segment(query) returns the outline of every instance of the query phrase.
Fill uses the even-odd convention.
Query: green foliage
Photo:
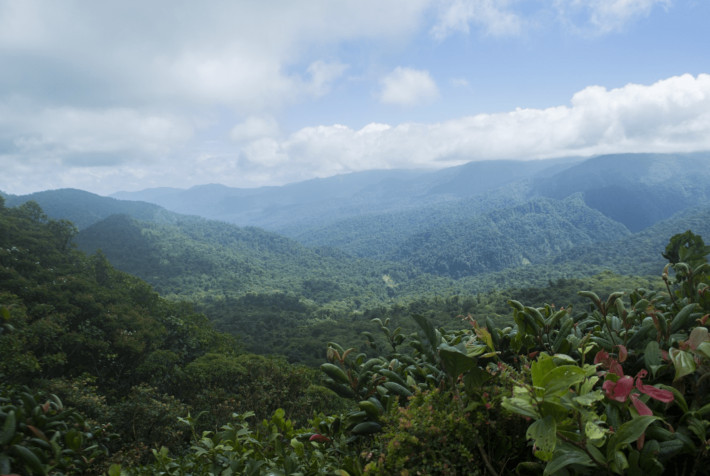
[[[88,258],[66,244],[75,231],[69,224],[49,220],[35,203],[16,209],[0,208],[0,371],[5,373],[0,411],[0,470],[22,474],[72,472],[122,474],[364,474],[410,473],[459,474],[649,474],[699,474],[707,464],[710,436],[710,358],[708,246],[691,231],[673,237],[665,252],[670,261],[656,287],[654,281],[602,273],[583,281],[544,277],[549,286],[445,297],[427,296],[405,304],[394,299],[406,282],[396,269],[372,273],[388,305],[353,312],[347,307],[323,307],[330,295],[347,292],[352,281],[327,281],[321,276],[300,276],[299,285],[310,300],[271,288],[215,300],[216,307],[234,303],[246,314],[240,322],[262,334],[270,352],[279,353],[303,339],[332,339],[320,371],[292,365],[285,359],[245,354],[230,338],[211,329],[209,321],[188,303],[164,301],[148,284],[115,270],[101,253]],[[200,247],[208,233],[239,248],[251,236],[268,237],[252,229],[234,237],[220,227],[186,227]],[[362,329],[367,322],[371,330],[363,344],[373,355],[332,342]],[[154,233],[176,238],[174,250],[185,250],[182,238],[160,227],[128,228],[137,237]],[[278,327],[274,332],[248,322],[267,307]],[[552,297],[558,304],[521,304],[524,297],[542,300]],[[570,295],[575,284],[596,290]],[[22,383],[58,395],[44,397]],[[205,264],[197,253],[187,267]],[[512,309],[511,317],[503,318],[504,300]],[[276,257],[283,242],[265,254]],[[109,442],[108,431],[119,437]]]
[[[540,353],[529,369],[527,377],[516,384],[513,396],[504,400],[504,407],[534,420],[526,436],[534,441],[537,457],[546,463],[545,474],[557,474],[562,471],[581,473],[604,472],[618,474],[664,474],[667,468],[685,468],[678,474],[696,474],[707,462],[707,430],[710,425],[702,409],[710,404],[704,386],[709,362],[705,349],[710,347],[706,322],[710,304],[704,300],[704,291],[710,283],[706,257],[709,251],[700,238],[689,232],[673,237],[666,253],[676,274],[676,287],[666,295],[640,290],[631,294],[627,305],[622,293],[614,293],[604,302],[593,292],[580,293],[592,301],[592,311],[575,318],[575,331],[568,338],[573,350],[565,354]],[[555,336],[549,327],[521,325],[517,325],[517,332],[542,344],[546,335],[551,341]],[[692,259],[693,264],[677,261],[681,256]],[[549,350],[538,344],[537,350]],[[518,312],[523,307],[514,302]]]
[[[110,435],[104,427],[94,425],[77,412],[65,408],[62,402],[56,395],[37,393],[27,388],[14,389],[0,383],[0,474],[14,473],[39,475],[54,474],[59,475],[89,472],[97,467],[108,455],[108,445]]]
[[[35,389],[44,388],[61,397],[70,409],[66,415],[84,422],[82,427],[111,428],[119,437],[106,445],[111,452],[110,459],[96,459],[96,465],[86,463],[83,472],[102,472],[109,461],[130,466],[150,462],[151,448],[164,446],[174,452],[182,452],[190,437],[174,422],[190,410],[205,411],[201,423],[204,428],[219,428],[235,410],[250,409],[265,417],[282,405],[301,425],[317,411],[336,411],[343,407],[339,399],[318,384],[314,370],[290,365],[285,360],[240,354],[241,350],[229,336],[216,332],[204,315],[197,314],[190,303],[165,301],[146,283],[114,269],[102,253],[88,257],[68,247],[66,241],[74,229],[66,223],[49,220],[36,205],[30,202],[21,208],[0,208],[0,360],[0,372],[9,389],[25,384]],[[69,465],[31,449],[43,465]],[[85,453],[88,462],[94,456]]]
[[[402,474],[406,471],[427,474],[457,475],[462,474],[478,475],[488,474],[487,465],[497,465],[500,474],[513,469],[506,466],[507,461],[523,457],[528,452],[525,442],[516,435],[524,429],[517,418],[502,415],[498,405],[500,396],[493,395],[482,390],[480,401],[471,400],[464,409],[460,396],[450,391],[436,388],[416,393],[406,406],[388,414],[384,430],[377,438],[383,450],[379,457],[366,466],[366,474]]]

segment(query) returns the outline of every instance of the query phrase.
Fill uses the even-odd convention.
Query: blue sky
[[[374,0],[150,1],[102,1],[0,0],[0,191],[18,194],[70,186],[102,194],[161,186],[187,187],[208,182],[244,187],[278,184],[374,168],[438,168],[475,160],[544,158],[623,152],[683,152],[710,149],[710,33],[710,2],[703,0]]]

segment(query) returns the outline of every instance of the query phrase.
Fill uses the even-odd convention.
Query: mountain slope
[[[407,265],[367,260],[357,260],[333,249],[310,249],[290,239],[255,228],[241,228],[225,223],[192,217],[182,217],[172,224],[159,224],[140,221],[124,215],[114,215],[85,229],[75,239],[81,249],[90,252],[100,249],[117,268],[140,277],[152,284],[163,294],[174,297],[197,299],[207,296],[240,296],[250,293],[290,293],[321,304],[343,305],[350,308],[356,300],[383,302],[394,294],[409,295],[425,289],[443,289],[448,281],[431,276],[424,276]],[[403,283],[401,287],[394,289],[391,281]],[[424,280],[426,287],[417,281]]]
[[[50,218],[69,220],[81,230],[111,215],[118,214],[126,214],[139,219],[162,222],[168,222],[173,220],[173,214],[154,204],[145,202],[120,200],[100,196],[92,193],[74,189],[59,189],[18,196],[7,196],[6,201],[8,207],[14,207],[29,201],[36,201]]]
[[[306,228],[321,227],[336,221],[365,214],[392,212],[396,213],[431,204],[479,196],[494,189],[534,177],[545,176],[575,164],[580,159],[557,159],[534,161],[491,161],[475,162],[436,171],[406,170],[387,170],[360,172],[290,184],[279,187],[265,187],[254,189],[241,189],[215,185],[198,186],[187,190],[163,189],[151,189],[140,192],[120,192],[113,196],[118,198],[150,201],[176,212],[196,215],[242,225],[251,225],[281,232],[288,229],[290,235]]]
[[[643,275],[657,273],[667,261],[662,255],[670,237],[676,234],[690,230],[704,237],[710,237],[710,207],[706,206],[685,210],[640,232],[633,234],[613,243],[604,243],[584,244],[568,250],[553,258],[550,262],[554,264],[577,263],[590,266],[603,265],[616,272],[620,272]]]
[[[587,207],[578,195],[562,201],[547,199],[536,199],[514,207],[501,209],[450,223],[446,226],[434,227],[424,232],[413,235],[407,239],[391,258],[408,263],[430,273],[456,278],[485,273],[528,264],[540,263],[550,257],[580,244],[603,241],[608,242],[620,239],[630,234],[624,226]]]
[[[690,154],[619,154],[594,157],[547,178],[538,180],[534,188],[537,193],[554,198],[563,198],[572,194],[581,192],[587,205],[624,224],[632,231],[639,231],[682,210],[704,204],[710,204],[710,152]]]

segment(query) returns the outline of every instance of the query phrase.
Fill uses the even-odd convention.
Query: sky
[[[684,152],[710,150],[710,4],[708,0],[354,0],[127,0],[113,1],[0,0],[0,191],[15,194],[70,187],[105,195],[115,192],[216,183],[237,187],[274,185],[371,169],[442,168],[478,160],[546,158],[632,152]]]

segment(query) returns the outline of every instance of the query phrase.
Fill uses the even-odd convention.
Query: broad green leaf
[[[607,460],[611,463],[617,452],[625,445],[637,440],[645,431],[648,426],[660,418],[652,415],[645,415],[634,418],[622,424],[610,438],[607,450]]]
[[[658,342],[654,341],[649,341],[645,348],[643,356],[645,365],[648,370],[650,371],[654,377],[656,372],[663,362],[662,361],[660,348]]]
[[[533,440],[536,447],[544,453],[548,453],[551,455],[555,448],[557,440],[556,431],[556,422],[552,416],[546,416],[545,418],[538,420],[531,424],[526,433],[526,438]]]
[[[708,340],[708,329],[704,327],[695,327],[691,332],[689,337],[687,341],[693,351],[694,350],[699,348],[697,347]]]
[[[697,347],[697,352],[704,356],[706,359],[710,359],[710,342],[705,341],[705,342],[700,343]]]
[[[580,388],[580,395],[585,395],[590,392],[593,391],[595,385],[598,381],[600,377],[594,376],[589,377],[589,372],[586,373],[588,377],[584,382]]]
[[[534,386],[539,387],[543,387],[543,380],[546,375],[556,367],[553,361],[552,357],[545,353],[541,353],[538,357],[536,361],[531,364],[531,370],[532,382]]]
[[[441,360],[447,374],[451,377],[455,378],[476,366],[476,359],[465,354],[466,350],[462,343],[460,345],[463,349],[457,348],[445,343],[439,345],[438,349]]]
[[[615,451],[609,461],[612,470],[618,474],[625,474],[625,473],[629,466],[628,461],[625,455],[622,451]]]
[[[495,350],[495,348],[491,334],[488,329],[484,328],[476,328],[475,332],[478,338],[484,341],[487,346],[491,349]]]
[[[672,392],[674,396],[674,403],[678,405],[684,413],[687,413],[689,409],[686,401],[683,395],[679,390],[674,387],[668,385],[662,384],[656,384],[656,387]]]
[[[523,387],[517,386],[513,388],[513,398],[504,397],[502,401],[502,406],[512,412],[535,419],[540,417],[539,413],[533,405],[528,390]]]
[[[577,366],[565,365],[556,368],[546,374],[542,379],[541,386],[545,388],[545,395],[561,395],[567,392],[571,386],[581,382],[586,378],[586,374],[584,370]]]
[[[597,391],[590,392],[574,397],[573,400],[581,405],[586,406],[592,406],[595,402],[600,401],[604,399],[604,393],[600,390],[595,390]]]
[[[433,350],[437,348],[440,342],[441,338],[436,331],[428,319],[422,315],[414,314],[412,317],[422,330],[428,342],[431,349]]]
[[[673,319],[671,322],[671,332],[675,333],[676,332],[686,327],[688,319],[697,306],[697,303],[692,303],[683,307]]]
[[[566,444],[556,449],[554,454],[552,460],[548,462],[543,473],[545,476],[549,475],[553,476],[557,474],[566,467],[572,465],[580,465],[590,467],[595,466],[590,457],[581,449],[569,444]]]
[[[670,360],[672,361],[676,371],[674,380],[679,380],[685,376],[693,373],[696,369],[695,362],[691,353],[675,348],[671,348],[669,351]]]
[[[565,354],[558,353],[553,355],[553,359],[554,363],[558,365],[563,364],[569,364],[576,365],[577,361],[572,357],[566,354]]]
[[[475,344],[471,345],[466,345],[467,350],[466,355],[470,357],[477,357],[485,353],[488,349],[489,348],[485,345],[479,344]]]
[[[585,425],[585,434],[588,439],[593,441],[602,439],[606,433],[605,429],[601,427],[592,421],[588,421]]]
[[[465,374],[464,379],[464,383],[466,390],[469,394],[478,389],[487,381],[494,377],[489,373],[477,366],[474,366],[470,371]]]

